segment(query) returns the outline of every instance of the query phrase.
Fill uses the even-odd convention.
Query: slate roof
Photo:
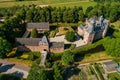
[[[39,41],[41,41],[41,38],[16,38],[16,44],[17,46],[20,45],[24,45],[22,46],[26,45],[33,46],[38,46],[39,45]]]
[[[64,42],[51,42],[50,44],[50,48],[64,48]]]
[[[23,45],[34,46],[38,46],[42,44],[44,44],[48,45],[48,41],[46,37],[46,36],[41,37],[43,38],[16,38],[16,44],[17,46],[21,45],[25,46]]]
[[[27,28],[31,28],[29,29],[34,28],[39,29],[37,28],[44,29],[49,29],[49,22],[42,22],[40,23],[28,23],[26,24]]]
[[[79,27],[82,29],[84,29],[85,28],[88,33],[91,33],[100,31],[108,27],[109,25],[108,26],[109,21],[103,18],[103,16],[102,16],[99,18],[95,17],[91,18],[87,21],[89,21],[89,24],[80,25]]]
[[[48,43],[49,45],[48,40],[46,36],[43,36],[43,37],[39,43],[39,45],[44,44],[44,45],[48,45]]]

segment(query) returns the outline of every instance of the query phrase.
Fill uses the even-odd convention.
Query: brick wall
[[[55,53],[64,52],[64,48],[50,48],[50,52],[51,52]]]

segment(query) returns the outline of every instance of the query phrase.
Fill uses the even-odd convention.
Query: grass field
[[[35,62],[29,60],[25,60],[14,58],[7,58],[4,60],[7,60],[16,64],[22,65],[25,66],[33,66],[31,65]]]
[[[98,61],[103,60],[113,59],[113,57],[112,57],[108,55],[107,55],[105,51],[100,52],[94,53],[92,54],[90,53],[85,56],[82,61],[78,62],[81,63],[83,63],[94,62]]]
[[[8,2],[6,1],[5,1],[1,0],[3,1],[0,0],[0,8],[7,7],[17,6],[20,5],[20,6],[25,5],[35,4],[36,5],[47,5],[55,7],[64,7],[62,6],[71,7],[78,6],[82,6],[84,10],[89,6],[93,6],[97,3],[94,2],[91,2],[84,0],[83,1],[79,0],[46,0],[32,1],[23,1],[17,2],[10,0],[12,1],[9,0]]]

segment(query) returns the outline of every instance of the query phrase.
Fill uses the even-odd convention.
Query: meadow
[[[97,4],[94,2],[93,2],[86,0],[46,0],[32,1],[20,1],[6,0],[0,0],[0,8],[8,7],[17,6],[27,5],[34,4],[39,6],[40,5],[44,5],[56,7],[64,7],[62,6],[71,7],[78,6],[82,6],[85,11],[88,6],[93,6]]]

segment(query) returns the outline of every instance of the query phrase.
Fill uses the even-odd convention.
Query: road
[[[6,60],[0,59],[0,63],[2,63],[2,65],[0,67],[0,73],[4,74],[8,74],[22,78],[27,78],[30,68],[28,67],[27,67],[13,63]]]

